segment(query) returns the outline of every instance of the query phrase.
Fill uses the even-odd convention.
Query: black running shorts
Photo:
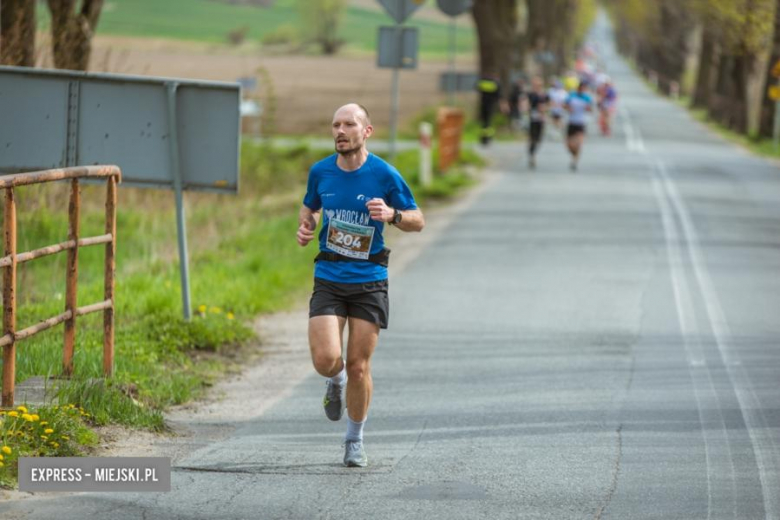
[[[585,132],[585,125],[579,124],[569,124],[567,128],[567,136],[571,137],[572,136],[582,133],[583,135]]]
[[[334,315],[344,317],[353,317],[377,324],[382,329],[388,329],[389,316],[388,279],[364,283],[341,283],[315,278],[313,292],[310,301],[310,308],[309,317],[328,315]]]
[[[543,132],[543,121],[531,121],[529,128],[529,136],[531,141],[537,142],[541,141],[542,136]]]

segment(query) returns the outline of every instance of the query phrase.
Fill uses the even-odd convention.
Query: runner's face
[[[371,125],[366,125],[362,111],[356,107],[349,106],[340,108],[334,115],[332,129],[332,134],[334,139],[336,152],[345,155],[356,152],[363,147],[367,138],[371,135],[372,129]]]

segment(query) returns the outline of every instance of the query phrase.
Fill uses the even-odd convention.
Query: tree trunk
[[[743,66],[740,62],[741,56],[730,54],[721,56],[718,66],[717,78],[714,91],[710,98],[709,113],[712,118],[728,128],[732,129],[737,127],[739,123],[739,113],[744,112],[744,108],[739,101],[739,77]]]
[[[81,0],[81,8],[76,13],[75,8],[77,0],[47,0],[51,16],[54,63],[56,68],[87,71],[91,50],[91,43],[103,4],[103,0]]]
[[[656,49],[656,57],[661,86],[664,92],[669,93],[671,83],[676,82],[679,86],[685,69],[685,63],[688,52],[688,36],[694,25],[692,18],[686,6],[678,0],[664,0],[661,4],[661,14],[659,32],[664,35]]]
[[[570,0],[526,0],[528,19],[526,31],[529,51],[533,54],[537,65],[545,77],[555,73],[562,73],[569,65],[568,61],[570,53],[573,49],[574,41],[572,37],[577,11],[577,2]]]
[[[512,56],[516,39],[517,15],[517,5],[516,0],[479,0],[473,4],[472,13],[477,29],[480,60],[480,76],[485,77],[492,77],[500,80],[505,92],[508,88],[511,64],[515,61]]]
[[[33,67],[35,59],[35,29],[36,25],[35,12],[36,2],[31,0],[1,0],[0,5],[0,64],[7,65]]]
[[[702,35],[702,40],[697,75],[696,84],[691,104],[695,108],[704,108],[708,106],[710,94],[713,87],[714,79],[714,67],[717,51],[717,44],[712,29],[706,20]]]
[[[771,53],[766,73],[766,87],[763,95],[763,99],[760,124],[760,135],[767,137],[771,137],[773,133],[776,102],[769,98],[766,91],[769,87],[778,85],[778,78],[771,73],[774,65],[780,62],[780,0],[776,0],[773,27],[773,41],[771,49]]]
[[[736,58],[732,74],[735,87],[735,93],[733,106],[734,112],[732,118],[732,128],[737,131],[744,134],[748,132],[748,94],[749,78],[753,71],[756,59],[754,55],[744,52]]]

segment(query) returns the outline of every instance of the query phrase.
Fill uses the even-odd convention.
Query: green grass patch
[[[18,476],[18,458],[23,457],[31,457],[78,456],[83,455],[88,448],[96,445],[98,441],[97,435],[87,426],[92,419],[90,414],[83,409],[71,404],[63,406],[26,407],[22,406],[10,411],[0,411],[0,487],[13,487]]]
[[[272,7],[263,8],[212,0],[110,0],[105,3],[97,29],[98,34],[175,39],[227,44],[232,34],[239,34],[248,41],[257,42],[279,39],[279,27],[285,27],[285,40],[291,38],[291,31],[300,30],[297,0],[276,0]],[[382,25],[393,25],[394,21],[383,12],[350,6],[345,11],[338,36],[345,41],[347,48],[363,52],[375,52],[377,37],[377,28]],[[420,52],[424,55],[447,55],[449,47],[449,24],[419,19],[411,16],[406,25],[419,28]],[[473,54],[476,45],[474,30],[461,26],[457,31],[457,51],[461,54]],[[39,27],[45,31],[50,23],[48,9],[44,3],[40,3],[37,10],[39,17]]]

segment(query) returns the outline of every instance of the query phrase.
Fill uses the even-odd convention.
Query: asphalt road
[[[708,132],[671,101],[654,96],[612,52],[603,24],[596,36],[620,95],[620,112],[612,138],[589,131],[579,172],[570,174],[562,142],[547,136],[535,172],[529,172],[521,145],[496,143],[487,152],[500,176],[407,269],[391,280],[392,320],[374,358],[375,395],[365,435],[370,467],[352,470],[341,467],[343,425],[327,422],[320,407],[324,381],[313,374],[258,419],[240,422],[231,437],[202,448],[173,468],[173,492],[153,494],[90,494],[0,503],[0,516],[17,518],[336,519],[780,519],[780,174],[778,165],[752,156]]]

